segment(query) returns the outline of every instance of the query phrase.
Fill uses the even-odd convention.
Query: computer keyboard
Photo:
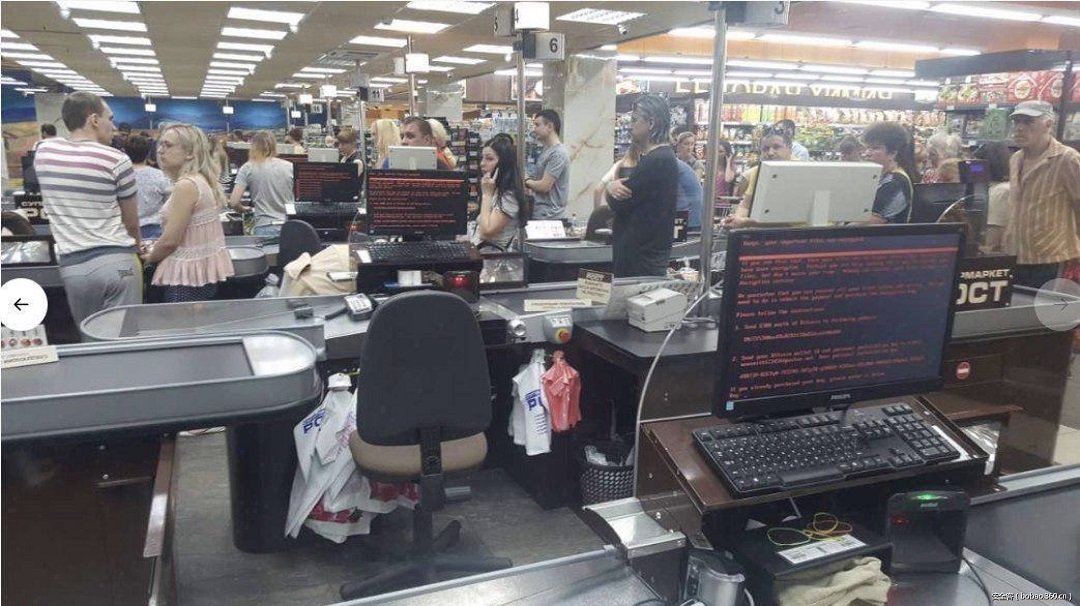
[[[743,497],[838,481],[865,475],[882,474],[905,468],[930,465],[960,457],[960,453],[905,403],[887,405],[764,421],[699,428],[693,431],[694,441],[733,496]]]
[[[465,242],[449,241],[423,241],[421,242],[374,242],[367,245],[372,262],[383,263],[426,261],[460,261],[469,259],[471,244]]]
[[[358,204],[354,202],[350,203],[325,203],[295,202],[294,207],[297,215],[351,215],[356,213],[358,209]]]

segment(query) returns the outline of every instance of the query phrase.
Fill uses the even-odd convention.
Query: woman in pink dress
[[[144,262],[157,264],[151,284],[165,287],[164,302],[176,302],[207,300],[213,297],[219,283],[234,275],[234,270],[226,245],[219,214],[225,203],[225,197],[218,182],[219,170],[212,157],[212,147],[207,137],[199,128],[184,124],[168,126],[161,132],[157,150],[159,167],[174,181],[173,193],[161,209],[163,232],[151,250],[142,255]]]

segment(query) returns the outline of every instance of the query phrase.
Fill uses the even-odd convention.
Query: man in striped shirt
[[[61,275],[70,309],[76,324],[99,310],[117,306],[142,303],[142,274],[137,252],[140,243],[138,217],[137,186],[130,159],[122,152],[109,146],[113,135],[113,112],[99,96],[85,92],[76,92],[66,97],[61,110],[62,118],[70,133],[68,139],[54,138],[42,142],[36,150],[34,165],[40,183],[44,206],[49,216],[51,231],[56,243]]]
[[[1010,159],[1010,215],[1005,235],[1006,250],[1017,255],[1016,283],[1037,289],[1057,277],[1063,264],[1071,260],[1080,259],[1080,153],[1058,142],[1052,134],[1055,116],[1051,104],[1043,101],[1027,101],[1018,104],[1010,117],[1014,124],[1015,142],[1020,149]]]

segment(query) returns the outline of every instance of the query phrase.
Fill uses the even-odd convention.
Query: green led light
[[[932,494],[921,494],[916,496],[916,500],[925,501],[929,501],[938,500],[942,497]]]

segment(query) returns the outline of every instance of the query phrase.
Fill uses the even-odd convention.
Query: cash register
[[[953,224],[734,230],[729,237],[717,354],[718,369],[713,414],[730,422],[693,429],[693,442],[733,497],[741,498],[909,470],[914,472],[960,459],[962,449],[917,400],[905,396],[941,389],[943,352],[950,338],[959,258],[963,245],[963,227]],[[870,405],[850,406],[866,400],[877,401]]]
[[[398,271],[434,272],[441,275],[451,271],[481,271],[482,259],[474,244],[455,240],[467,233],[467,177],[464,172],[431,170],[374,170],[367,173],[367,232],[369,240],[356,246],[354,251],[357,261],[357,286],[359,292],[378,292],[406,288],[397,281]],[[409,288],[424,287],[424,284],[409,284]]]

